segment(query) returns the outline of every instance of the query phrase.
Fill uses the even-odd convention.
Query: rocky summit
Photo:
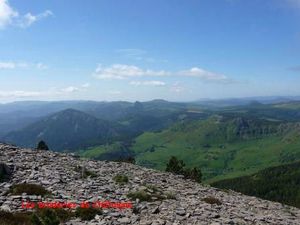
[[[137,224],[150,225],[209,224],[213,225],[222,224],[300,224],[300,209],[261,199],[244,195],[231,191],[225,191],[184,179],[182,176],[161,172],[127,163],[103,161],[97,161],[81,159],[72,154],[24,149],[5,144],[0,144],[0,162],[6,165],[11,172],[10,179],[4,180],[0,183],[0,210],[14,212],[28,211],[33,210],[22,207],[22,202],[72,202],[79,205],[83,202],[94,203],[98,201],[106,201],[118,203],[127,202],[132,202],[132,208],[119,209],[115,208],[103,208],[101,214],[88,221],[83,221],[79,218],[74,218],[64,223],[69,225],[92,224]],[[50,194],[44,196],[25,193],[15,194],[9,190],[15,185],[24,183],[36,184],[45,188]]]

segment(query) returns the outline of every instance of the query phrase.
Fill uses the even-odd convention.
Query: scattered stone
[[[58,153],[47,151],[33,151],[29,149],[23,149],[0,143],[0,162],[9,166],[13,165],[17,169],[12,172],[10,179],[0,184],[0,210],[14,212],[27,211],[22,206],[22,201],[36,202],[40,201],[51,202],[72,202],[79,205],[83,202],[87,202],[91,206],[98,201],[108,201],[117,203],[126,202],[132,202],[133,209],[102,208],[102,214],[95,216],[93,220],[83,221],[77,218],[64,223],[68,225],[84,225],[88,224],[95,225],[118,225],[122,224],[145,225],[218,225],[225,224],[296,225],[300,222],[300,209],[285,206],[281,204],[243,195],[234,191],[224,192],[218,189],[183,179],[179,176],[150,169],[127,163],[87,160],[80,159],[72,154]],[[12,186],[21,183],[37,184],[42,186],[51,194],[44,196],[20,194],[16,195],[6,194]],[[137,199],[133,201],[128,198],[128,193],[142,191],[153,197],[152,201],[141,201]],[[119,174],[125,174],[129,178],[127,183],[119,185],[112,178]],[[80,171],[75,171],[75,167],[83,167],[97,176],[81,177]],[[165,197],[168,193],[173,193],[176,199]]]
[[[158,214],[160,211],[158,206],[156,207],[152,210],[152,214]]]

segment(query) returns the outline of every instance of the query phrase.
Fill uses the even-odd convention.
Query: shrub
[[[9,167],[5,164],[4,163],[0,163],[0,182],[3,182],[9,180],[10,176],[11,176],[12,172]]]
[[[127,176],[125,175],[119,174],[114,177],[113,178],[114,181],[119,184],[123,184],[128,183],[129,180]]]
[[[222,203],[219,199],[212,197],[205,197],[207,198],[203,198],[202,201],[204,201],[209,204],[214,204],[221,205]]]
[[[55,210],[53,209],[48,208],[44,208],[44,209],[39,210],[35,213],[32,216],[32,220],[33,225],[41,225],[45,224],[50,225],[59,225],[60,223],[60,221],[58,215],[57,215]]]
[[[45,208],[43,209],[38,209],[34,212],[27,213],[19,212],[15,213],[0,211],[0,225],[53,225],[57,225],[61,222],[65,222],[69,220],[73,217],[76,216],[72,212],[67,210],[61,209],[53,209]]]
[[[38,143],[37,148],[37,150],[49,150],[49,148],[46,143],[42,140]]]
[[[39,195],[43,196],[52,194],[43,187],[39,185],[35,184],[29,184],[25,183],[23,184],[18,184],[14,185],[10,188],[9,193],[13,194],[14,195],[21,195],[23,193],[27,193],[29,195]]]
[[[184,162],[182,160],[178,160],[175,156],[172,156],[167,164],[166,169],[167,172],[171,172],[177,174],[183,174],[184,170],[184,166],[185,166]]]
[[[27,213],[15,213],[0,211],[0,224],[3,225],[31,225],[31,218],[29,214]]]
[[[128,195],[129,198],[133,200],[139,199],[141,201],[151,201],[151,195],[145,191],[144,190],[140,190],[142,191],[130,192]]]
[[[176,199],[176,197],[174,193],[168,192],[166,194],[167,199]]]
[[[167,172],[170,172],[175,174],[184,175],[184,178],[190,179],[200,183],[202,178],[202,175],[201,170],[195,167],[192,169],[186,169],[184,168],[185,166],[184,162],[182,160],[178,160],[175,156],[172,156],[167,164],[166,169]]]
[[[155,193],[160,192],[161,192],[157,187],[153,185],[145,184],[145,187],[149,190],[153,192],[157,192]]]
[[[41,209],[37,209],[36,212],[33,213],[31,217],[31,221],[33,225],[42,225],[46,224],[53,225],[57,225],[61,223],[59,222],[66,222],[76,215],[69,210],[63,209],[59,209],[43,208]]]
[[[138,199],[141,201],[149,201],[147,202],[158,200],[163,200],[167,198],[167,195],[165,194],[156,187],[152,185],[145,185],[145,189],[144,190],[140,190],[135,192],[131,192],[127,195],[130,199],[134,200]]]
[[[90,220],[95,219],[93,218],[97,215],[101,215],[102,214],[102,210],[98,208],[86,208],[78,207],[75,212],[75,215],[83,220]]]
[[[75,217],[75,215],[72,211],[67,209],[57,208],[58,209],[53,209],[55,212],[60,221],[61,222],[65,222],[69,221],[72,217]]]
[[[195,167],[192,169],[187,169],[184,171],[184,175],[186,179],[187,178],[195,181],[200,183],[202,179],[202,174],[200,170]]]

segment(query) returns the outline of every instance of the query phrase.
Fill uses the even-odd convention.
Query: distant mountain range
[[[248,105],[253,103],[268,104],[274,104],[287,102],[296,101],[300,101],[300,96],[258,96],[256,97],[235,98],[219,99],[201,99],[194,102],[204,106],[215,107],[240,106],[243,105]]]
[[[204,179],[208,182],[251,174],[268,167],[294,162],[300,159],[300,101],[291,101],[291,98],[275,97],[269,98],[226,99],[226,100],[178,103],[161,100],[155,100],[147,102],[105,102],[83,101],[43,102],[19,102],[0,105],[0,141],[16,144],[24,147],[35,147],[38,141],[43,140],[55,151],[73,151],[85,157],[103,160],[111,160],[126,156],[133,156],[138,164],[163,170],[170,156],[174,155],[185,161],[188,167],[197,167],[203,171]],[[272,104],[265,104],[265,102],[272,102]]]
[[[295,161],[300,160],[300,102],[289,102],[283,103],[266,105],[257,103],[244,106],[233,106],[210,110],[201,108],[191,107],[177,114],[177,119],[164,129],[152,132],[145,132],[133,139],[131,145],[124,147],[121,142],[110,145],[101,145],[83,150],[79,153],[85,157],[91,157],[97,159],[111,159],[126,152],[126,154],[131,153],[136,159],[137,163],[143,166],[164,170],[165,166],[171,155],[181,159],[190,167],[197,167],[203,171],[205,182],[211,182],[222,179],[250,174],[265,168]]]
[[[18,102],[5,105],[1,105],[0,110],[1,117],[0,122],[0,134],[1,140],[19,145],[25,147],[34,147],[39,140],[45,140],[51,148],[58,151],[67,150],[74,150],[101,144],[110,143],[114,140],[128,140],[146,131],[155,131],[166,127],[175,121],[178,113],[184,109],[185,105],[180,103],[172,103],[160,100],[143,103],[137,102],[133,103],[127,102],[93,102],[89,101],[49,102]]]

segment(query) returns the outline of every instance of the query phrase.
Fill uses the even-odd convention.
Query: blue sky
[[[300,0],[152,0],[63,0],[42,1],[38,0],[0,0],[0,103],[19,100],[58,100],[75,99],[107,101],[115,100],[144,101],[158,98],[174,101],[187,101],[205,98],[219,98],[280,95],[289,96],[300,95]]]

